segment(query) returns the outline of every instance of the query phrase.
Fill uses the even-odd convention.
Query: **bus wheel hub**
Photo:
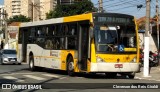
[[[73,67],[73,62],[69,62],[68,68],[71,72],[73,70],[74,66]]]

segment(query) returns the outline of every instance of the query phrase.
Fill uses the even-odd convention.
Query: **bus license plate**
[[[123,64],[115,64],[115,68],[123,68]]]

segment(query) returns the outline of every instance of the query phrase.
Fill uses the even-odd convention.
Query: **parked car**
[[[0,64],[19,64],[20,66],[21,62],[17,61],[17,55],[16,50],[12,49],[2,49],[0,52]]]

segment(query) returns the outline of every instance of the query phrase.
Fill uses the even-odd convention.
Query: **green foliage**
[[[27,16],[21,15],[16,15],[12,17],[7,20],[8,23],[15,22],[27,22],[31,21],[31,19],[26,17]]]
[[[54,11],[50,11],[50,12],[46,14],[47,18],[47,19],[54,18],[62,17],[74,15],[81,14],[88,12],[94,12],[98,10],[94,7],[94,6],[92,2],[89,0],[83,0],[85,1],[74,3],[75,4],[63,5],[57,5]]]

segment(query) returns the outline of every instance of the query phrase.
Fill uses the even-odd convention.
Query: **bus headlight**
[[[4,61],[8,61],[8,58],[3,58]]]
[[[137,61],[136,57],[132,59],[134,60],[131,61],[131,63],[136,63],[136,59]]]
[[[104,62],[104,60],[102,58],[98,57],[96,58],[97,62]]]

